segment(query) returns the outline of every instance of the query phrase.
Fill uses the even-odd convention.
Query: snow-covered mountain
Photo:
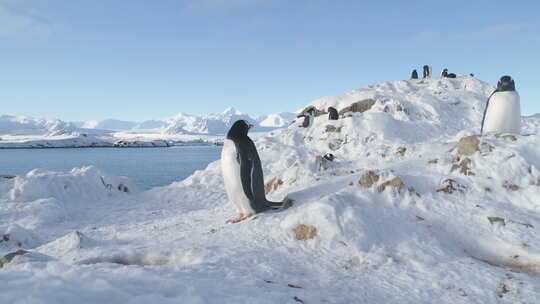
[[[14,116],[6,115],[0,116],[0,142],[0,148],[19,148],[90,147],[101,147],[116,146],[120,142],[125,146],[163,146],[165,141],[167,145],[186,144],[214,144],[222,140],[224,136],[234,121],[241,119],[247,120],[255,125],[254,132],[264,132],[286,127],[295,117],[295,113],[283,113],[267,115],[256,117],[245,114],[233,108],[230,108],[221,113],[205,115],[192,115],[180,113],[170,118],[159,120],[147,120],[142,122],[126,121],[114,119],[108,119],[100,121],[93,120],[84,122],[67,122],[60,120],[39,119],[23,116]]]
[[[53,136],[74,134],[78,128],[74,124],[57,119],[47,120],[49,119],[38,119],[25,116],[1,115],[0,118],[0,135],[32,135]]]
[[[163,133],[170,134],[198,134],[221,135],[226,134],[231,125],[237,120],[242,119],[249,121],[255,125],[253,131],[267,131],[273,129],[286,127],[295,117],[295,113],[282,113],[256,117],[243,113],[233,108],[229,108],[224,111],[225,112],[207,115],[188,115],[181,113],[173,117],[168,120],[168,124]]]
[[[522,117],[522,133],[478,136],[484,103],[494,87],[472,77],[383,82],[352,91],[342,96],[319,99],[309,104],[322,113],[330,105],[341,111],[340,119],[329,121],[326,115],[317,116],[310,128],[301,128],[298,122],[255,139],[263,167],[268,198],[274,201],[287,199],[293,205],[288,209],[260,214],[237,224],[224,224],[237,212],[225,193],[219,160],[185,180],[140,193],[126,179],[110,176],[92,167],[80,168],[64,173],[34,170],[23,176],[8,179],[0,178],[0,219],[0,262],[4,264],[0,275],[7,284],[0,284],[0,302],[9,303],[37,299],[47,302],[95,303],[109,298],[111,302],[202,303],[444,303],[536,303],[540,293],[540,116]],[[335,155],[335,161],[323,163],[320,156],[328,152]]]

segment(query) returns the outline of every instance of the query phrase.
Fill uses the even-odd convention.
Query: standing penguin
[[[333,107],[329,107],[328,110],[329,115],[328,119],[331,120],[337,120],[339,119],[339,115],[337,110]]]
[[[482,121],[481,130],[481,134],[490,132],[501,133],[520,133],[520,123],[521,119],[520,106],[520,97],[515,88],[514,80],[509,76],[502,76],[499,81],[496,89],[490,96],[487,101]]]
[[[424,65],[423,68],[423,76],[424,80],[426,78],[430,78],[431,74],[430,67],[428,65]]]
[[[232,126],[227,134],[221,154],[221,161],[222,173],[227,194],[230,201],[235,205],[238,216],[234,219],[227,221],[234,223],[241,221],[257,213],[263,212],[270,209],[277,209],[284,204],[280,202],[272,202],[267,200],[265,196],[264,185],[264,178],[260,159],[256,148],[253,142],[247,135],[248,131],[252,126],[243,120],[238,120]]]
[[[417,69],[414,69],[411,74],[411,79],[418,79],[418,74],[416,70]]]

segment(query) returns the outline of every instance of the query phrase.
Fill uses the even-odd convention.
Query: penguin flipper
[[[251,173],[253,169],[252,163],[247,156],[243,155],[245,153],[239,153],[240,169],[240,175],[242,186],[244,193],[249,200],[252,201],[254,200],[254,197],[251,185],[252,183],[251,177]]]
[[[491,94],[488,98],[487,102],[486,100],[486,105],[484,111],[482,120],[481,124],[481,128],[480,135],[484,134],[483,133],[483,129],[486,116],[488,107],[489,107],[489,102],[491,98],[498,90],[496,89],[495,91],[491,93]]]

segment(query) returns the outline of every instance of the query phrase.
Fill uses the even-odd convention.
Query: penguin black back
[[[338,120],[339,116],[338,111],[333,107],[329,107],[328,110],[329,116],[329,120]]]

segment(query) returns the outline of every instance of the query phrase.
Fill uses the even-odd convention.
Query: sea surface
[[[221,146],[180,146],[167,148],[85,148],[63,149],[30,149],[0,150],[0,174],[23,175],[33,169],[38,168],[62,172],[69,172],[72,168],[92,165],[98,168],[104,173],[115,176],[127,176],[142,189],[148,189],[158,186],[164,186],[176,181],[182,180],[191,175],[194,171],[206,168],[208,164],[220,158]]]

